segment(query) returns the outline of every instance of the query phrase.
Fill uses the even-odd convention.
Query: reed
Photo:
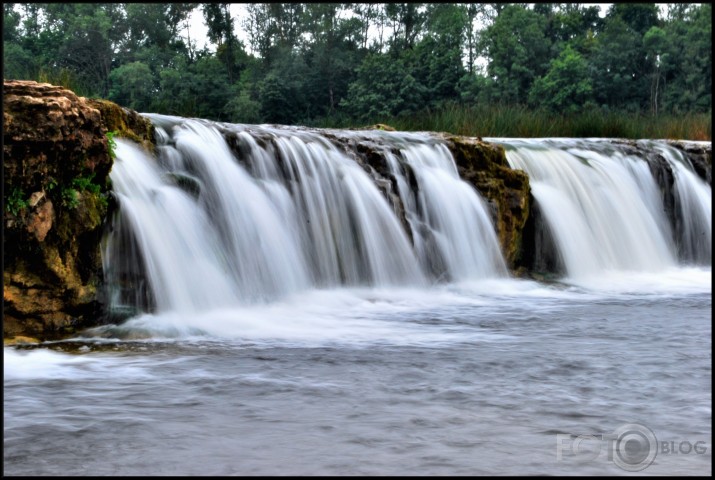
[[[93,96],[91,91],[86,87],[82,81],[78,79],[74,72],[65,68],[48,68],[42,67],[37,74],[36,80],[40,83],[48,83],[54,85],[61,86],[70,90],[79,96],[90,97],[88,96]]]
[[[416,114],[377,119],[373,123],[387,123],[398,130],[415,131],[442,131],[460,135],[486,137],[576,137],[685,139],[711,141],[711,113],[687,114],[662,114],[655,116],[648,113],[605,111],[596,108],[572,114],[561,114],[529,109],[522,106],[496,105],[484,106],[449,104],[437,109],[428,109]]]

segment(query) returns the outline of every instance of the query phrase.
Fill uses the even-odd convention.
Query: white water
[[[389,152],[386,156],[392,174],[397,178],[399,194],[405,206],[416,249],[423,266],[432,266],[437,277],[444,277],[448,280],[461,280],[507,276],[507,271],[493,225],[488,215],[482,199],[472,186],[460,179],[453,157],[444,144],[431,145],[415,143],[407,145],[400,149],[401,159]],[[404,161],[416,176],[417,192],[411,191],[400,164],[400,160]]]
[[[454,282],[446,285],[496,285],[493,280],[508,277],[491,221],[477,192],[459,178],[454,160],[445,146],[421,134],[359,134],[381,146],[404,208],[414,248],[403,231],[394,212],[365,170],[321,135],[307,131],[222,124],[153,115],[161,143],[157,161],[121,139],[112,177],[123,217],[137,238],[157,308],[101,335],[181,338],[194,335],[239,338],[268,334],[283,338],[362,338],[367,330],[370,338],[393,337],[378,324],[366,322],[353,314],[366,300],[390,311],[393,298],[419,305],[429,282]],[[533,192],[543,211],[567,270],[566,285],[611,293],[647,292],[662,293],[708,289],[711,271],[679,267],[673,233],[664,215],[660,194],[645,160],[623,154],[607,144],[574,140],[506,140],[509,163],[529,173]],[[681,212],[689,228],[711,227],[710,188],[689,171],[683,158],[670,160],[676,173]],[[200,191],[192,197],[170,180],[177,175],[193,179]],[[119,262],[117,249],[107,248],[105,263]],[[709,258],[710,252],[691,240],[690,248]],[[344,317],[342,329],[331,327],[333,320]],[[225,138],[233,139],[234,149],[230,149]],[[400,332],[407,339],[414,332]],[[414,175],[413,187],[406,175]]]
[[[167,183],[150,157],[142,150],[129,142],[118,139],[116,150],[117,157],[111,173],[114,193],[119,199],[122,222],[117,227],[121,229],[129,226],[134,234],[145,261],[146,274],[153,290],[157,311],[162,312],[177,310],[190,313],[221,305],[235,304],[238,298],[236,285],[227,274],[228,262],[223,258],[218,239],[210,226],[210,220],[189,195]],[[110,235],[104,254],[105,271],[109,271],[112,264],[126,261],[122,256],[128,254],[113,247],[113,241],[117,236]]]
[[[553,236],[569,277],[576,279],[585,279],[620,272],[661,272],[675,267],[679,263],[676,243],[664,212],[663,204],[658,192],[658,187],[644,159],[626,154],[605,142],[570,139],[548,140],[492,139],[507,146],[507,158],[512,168],[523,169],[529,176],[533,195],[540,206]],[[704,230],[711,231],[711,188],[677,162],[673,162],[680,191],[688,192],[681,196],[679,216],[685,219],[686,238],[691,238]],[[692,246],[701,251],[710,247]]]
[[[412,230],[414,248],[394,211],[364,168],[320,134],[297,130],[222,124],[151,114],[158,133],[157,160],[119,139],[117,167],[110,173],[120,204],[120,219],[105,251],[105,270],[112,271],[112,262],[126,262],[122,272],[142,263],[134,258],[121,259],[117,239],[135,235],[157,311],[196,312],[279,299],[317,288],[352,287],[423,286],[435,281],[495,278],[507,275],[494,229],[482,201],[475,189],[459,178],[452,156],[443,144],[426,143],[426,136],[414,145],[402,143],[399,158],[388,154]],[[417,192],[410,191],[398,165],[402,161],[417,175]],[[193,187],[184,192],[187,181]]]
[[[676,195],[675,194],[676,206],[678,213],[677,217],[681,224],[681,257],[686,261],[701,264],[710,264],[712,260],[712,189],[704,180],[697,176],[688,158],[679,150],[661,142],[641,142],[649,147],[657,149],[669,163],[673,170]]]
[[[596,167],[568,171],[554,217],[587,212],[605,223],[617,205],[601,198],[609,190],[627,211],[598,238],[610,244],[584,243],[574,262],[589,265],[594,275],[574,275],[549,284],[501,276],[501,256],[489,257],[491,234],[481,230],[487,222],[478,196],[455,177],[449,158],[436,148],[399,144],[392,164],[413,167],[420,194],[414,196],[403,173],[395,176],[416,243],[430,230],[443,236],[440,252],[411,247],[389,205],[366,174],[351,159],[314,134],[260,126],[250,131],[227,125],[242,154],[237,159],[211,124],[157,117],[162,146],[156,159],[119,140],[112,179],[121,210],[105,252],[106,271],[128,269],[143,262],[156,308],[118,325],[105,325],[67,341],[4,349],[4,471],[10,475],[547,475],[629,475],[602,449],[599,457],[568,452],[558,459],[559,434],[604,436],[631,422],[651,428],[660,442],[707,446],[703,453],[673,454],[661,453],[642,473],[658,475],[712,474],[711,352],[711,265],[679,265],[653,182],[637,158],[618,163],[595,155],[595,164],[613,162],[623,178],[613,179]],[[666,254],[630,271],[610,267],[622,259],[619,242],[645,242],[644,232],[620,232],[630,222],[640,222],[658,236]],[[424,255],[439,254],[453,282],[432,284]],[[679,204],[697,203],[705,213],[691,221],[696,227],[707,220],[706,190]],[[592,228],[589,221],[576,219],[556,225],[563,230]],[[568,191],[573,187],[605,189],[598,194]],[[126,234],[135,236],[138,252],[127,248]],[[586,201],[587,209],[577,201],[567,211],[560,209],[574,198]],[[196,189],[176,186],[180,178]]]
[[[376,288],[316,290],[267,303],[189,314],[178,312],[139,316],[119,326],[106,326],[93,336],[45,344],[37,348],[4,348],[4,472],[9,475],[411,475],[633,475],[615,465],[604,445],[599,456],[558,450],[559,435],[606,435],[631,422],[652,429],[658,441],[692,446],[688,454],[662,452],[642,473],[657,475],[710,475],[712,462],[711,361],[711,270],[682,267],[665,275],[617,276],[622,283],[586,286],[499,279],[436,285],[430,288]],[[706,448],[693,451],[695,442]]]
[[[352,287],[421,287],[431,282],[484,280],[508,276],[493,226],[480,195],[460,177],[448,148],[424,134],[339,133],[347,138],[369,140],[382,151],[410,229],[411,239],[406,236],[395,212],[364,168],[318,133],[297,129],[234,125],[153,115],[160,143],[156,160],[120,139],[117,165],[111,173],[123,221],[117,227],[122,235],[135,235],[157,313],[213,311],[286,298],[321,288]],[[549,140],[493,139],[506,145],[509,165],[528,172],[533,195],[540,206],[569,279],[577,284],[601,285],[606,277],[616,284],[618,276],[672,271],[678,267],[678,243],[665,215],[660,192],[646,161],[602,141],[567,139]],[[710,263],[712,247],[711,188],[695,175],[687,159],[661,141],[640,147],[658,149],[669,162],[674,172],[678,217],[682,223],[681,258]],[[105,254],[105,268],[110,271],[113,262],[127,261],[113,244],[110,237]],[[177,186],[176,176],[192,180],[198,191],[191,195]]]
[[[265,129],[272,141],[268,150],[260,146],[245,132],[237,131],[243,154],[241,159],[234,158],[216,129],[191,121],[173,128],[178,150],[185,156],[189,156],[202,179],[201,168],[218,150],[224,161],[211,177],[224,182],[205,183],[205,193],[222,199],[227,196],[232,202],[231,215],[217,216],[218,227],[236,236],[236,242],[243,242],[243,248],[231,259],[248,283],[253,283],[254,273],[262,264],[269,264],[277,272],[273,282],[253,286],[265,295],[290,293],[299,289],[285,286],[286,279],[297,278],[289,286],[296,284],[303,290],[310,286],[420,284],[425,282],[406,237],[388,205],[366,173],[355,163],[319,136],[306,133],[300,135],[275,129]],[[226,178],[228,170],[240,172],[247,186]],[[232,217],[243,210],[252,210],[244,215],[245,224],[231,225]],[[251,222],[265,222],[268,217],[272,223],[259,231],[251,232]],[[236,160],[247,163],[257,175],[253,178]],[[273,211],[266,205],[256,210],[255,204],[264,200],[272,202]],[[216,202],[208,202],[207,211],[214,212]],[[247,270],[245,264],[248,258],[256,267]],[[194,148],[191,152],[183,145],[191,141]],[[256,255],[257,246],[264,250],[262,255]],[[290,252],[289,259],[282,252]]]

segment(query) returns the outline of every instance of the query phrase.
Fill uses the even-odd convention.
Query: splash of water
[[[494,229],[482,199],[472,186],[460,179],[454,159],[444,144],[429,145],[422,142],[403,146],[399,156],[388,153],[387,158],[390,169],[398,181],[399,193],[404,205],[418,254],[423,265],[437,277],[449,280],[465,280],[471,278],[488,278],[506,276],[507,270]],[[404,172],[408,167],[416,178],[416,189],[410,189]]]
[[[130,294],[138,279],[146,279],[147,291],[141,310],[194,312],[271,301],[314,288],[424,286],[435,280],[506,277],[506,269],[493,228],[477,191],[459,178],[454,161],[444,145],[422,143],[404,148],[398,156],[388,155],[411,221],[413,244],[390,203],[381,192],[369,170],[319,133],[296,129],[225,124],[150,114],[157,133],[157,158],[152,158],[127,142],[119,140],[116,164],[111,174],[119,209],[103,255],[108,285],[125,283],[124,295],[115,294],[115,303],[143,303]],[[400,164],[404,164],[417,174],[416,192],[407,188]],[[442,264],[440,271],[423,267]]]
[[[532,192],[545,217],[569,277],[583,278],[613,271],[656,272],[675,267],[678,262],[676,243],[667,219],[657,185],[645,159],[620,150],[610,143],[596,140],[556,139],[492,139],[505,145],[508,162],[512,167],[524,170],[529,175]],[[691,219],[685,228],[692,233],[708,227],[705,218],[709,213],[693,216],[693,212],[712,212],[708,194],[698,195],[698,189],[689,184],[682,190],[688,192],[687,201],[681,201],[681,216]]]

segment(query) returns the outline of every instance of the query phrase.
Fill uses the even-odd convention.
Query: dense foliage
[[[48,81],[70,87],[81,95],[106,98],[136,110],[248,123],[266,122],[334,126],[413,118],[460,107],[471,112],[496,107],[540,112],[544,115],[614,115],[682,116],[711,113],[712,80],[711,4],[670,4],[664,14],[655,3],[612,4],[602,18],[598,7],[579,4],[478,4],[358,3],[350,4],[296,3],[244,4],[239,19],[229,4],[133,3],[4,3],[4,78]],[[198,50],[188,21],[191,14],[201,15],[208,29],[209,46]],[[238,39],[238,29],[246,33],[246,44]]]

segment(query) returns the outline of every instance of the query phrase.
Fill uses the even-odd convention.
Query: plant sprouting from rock
[[[25,198],[25,195],[22,189],[17,188],[13,188],[13,189],[9,197],[7,198],[5,206],[5,210],[10,213],[14,216],[18,215],[22,209],[27,208],[29,204]]]
[[[117,131],[111,131],[106,133],[106,135],[108,142],[108,147],[110,158],[115,159],[116,157],[116,142],[114,137],[117,135]]]

